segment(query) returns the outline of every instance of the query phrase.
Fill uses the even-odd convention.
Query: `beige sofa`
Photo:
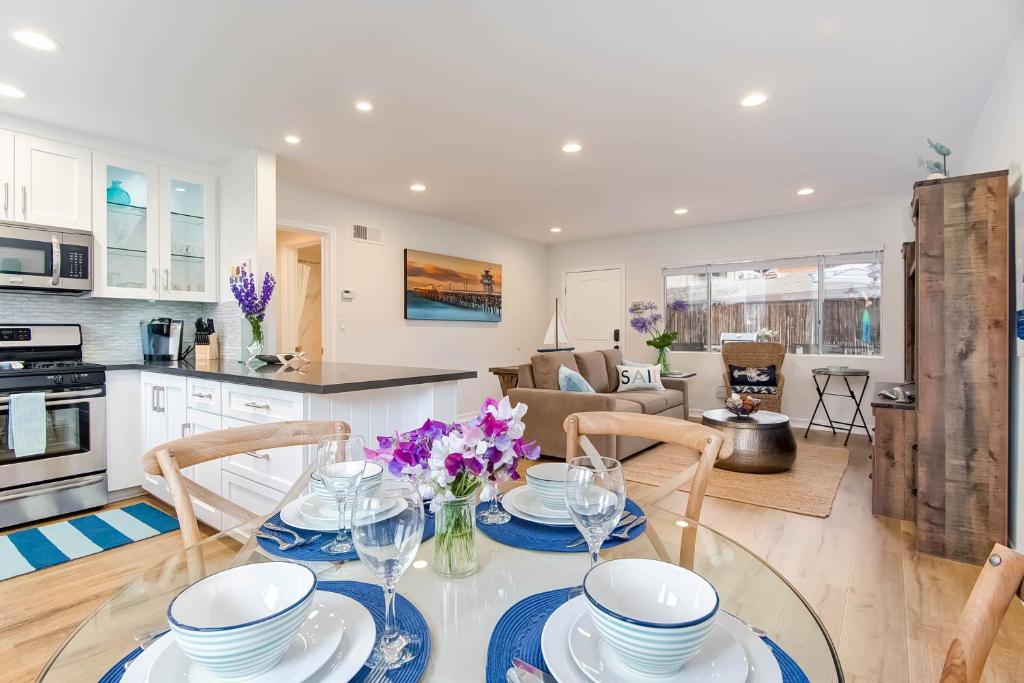
[[[510,390],[508,395],[513,405],[518,402],[527,404],[529,409],[524,419],[527,438],[537,441],[543,455],[564,458],[566,441],[562,422],[572,413],[590,411],[615,411],[685,418],[689,410],[686,380],[662,378],[666,391],[640,391],[618,392],[618,377],[616,366],[622,363],[622,353],[618,349],[575,353],[564,351],[535,354],[530,363],[519,366],[518,386]],[[653,445],[653,441],[632,437],[596,436],[591,439],[601,454],[620,460]],[[558,371],[561,365],[580,372],[597,393],[562,392],[558,386]]]

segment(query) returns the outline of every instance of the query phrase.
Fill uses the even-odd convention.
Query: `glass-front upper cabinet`
[[[158,168],[155,164],[99,153],[95,153],[93,159],[94,196],[93,196],[95,252],[94,296],[129,298],[159,298],[159,260]]]
[[[217,294],[216,271],[217,267],[216,240],[216,182],[211,177],[184,171],[161,168],[161,212],[160,229],[161,251],[161,299],[215,302]]]

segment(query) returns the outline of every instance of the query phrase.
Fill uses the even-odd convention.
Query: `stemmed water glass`
[[[383,659],[388,670],[398,668],[416,656],[420,643],[419,636],[398,629],[395,617],[395,599],[397,582],[414,560],[422,540],[424,524],[424,509],[416,482],[404,479],[385,479],[377,492],[365,486],[359,490],[354,506],[352,525],[355,548],[360,559],[384,588],[385,622],[384,629],[366,663],[366,667],[373,668]]]
[[[354,547],[348,528],[351,524],[347,518],[352,512],[352,501],[363,475],[365,464],[363,453],[364,442],[360,435],[333,434],[320,438],[318,445],[318,466],[317,471],[321,482],[325,489],[333,495],[338,511],[338,532],[335,538],[321,547],[322,551],[329,554],[342,554],[352,551]]]
[[[511,515],[499,505],[500,496],[497,489],[497,485],[495,483],[493,493],[488,506],[478,517],[481,523],[489,525],[500,525],[508,523],[511,519]]]
[[[617,525],[623,513],[625,502],[625,484],[621,465],[616,459],[594,456],[584,456],[571,459],[566,476],[565,498],[570,517],[588,544],[592,568],[598,563],[600,550],[604,542]]]

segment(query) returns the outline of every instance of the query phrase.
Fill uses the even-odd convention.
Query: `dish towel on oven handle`
[[[45,394],[41,392],[11,393],[9,400],[8,423],[8,448],[13,449],[16,457],[21,457],[35,455],[44,452],[46,448],[45,405]]]

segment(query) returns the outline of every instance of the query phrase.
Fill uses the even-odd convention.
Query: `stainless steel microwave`
[[[93,236],[87,233],[23,227],[0,224],[0,289],[22,289],[64,292],[83,292],[92,290],[93,283],[92,274]]]

